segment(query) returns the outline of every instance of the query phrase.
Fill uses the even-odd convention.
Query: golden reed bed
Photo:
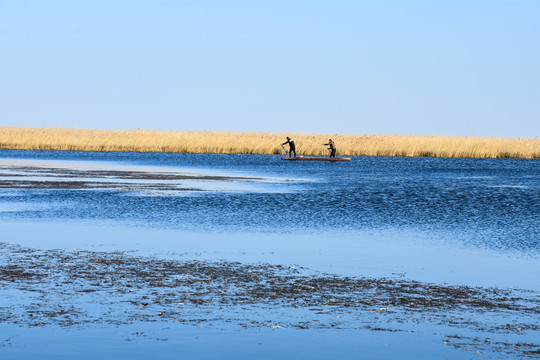
[[[330,137],[336,142],[338,155],[361,156],[408,156],[494,158],[523,158],[536,159],[540,158],[540,138],[519,138],[461,137],[433,136],[380,135],[312,134],[304,133],[266,133],[250,132],[246,133],[201,131],[110,130],[63,129],[50,128],[0,127],[0,149],[57,150],[92,151],[174,152],[187,153],[226,153],[249,154],[284,154],[281,144],[287,135],[295,139],[298,155],[327,155],[328,151],[324,145]]]

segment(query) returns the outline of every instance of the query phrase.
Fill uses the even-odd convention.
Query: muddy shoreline
[[[0,285],[8,295],[0,309],[0,322],[26,327],[45,326],[85,327],[100,324],[116,325],[143,321],[154,322],[159,321],[212,326],[221,322],[242,327],[261,327],[311,329],[366,329],[374,331],[414,332],[414,326],[425,324],[441,328],[437,334],[445,344],[470,351],[490,351],[531,358],[540,357],[540,343],[503,341],[505,334],[522,335],[537,333],[540,329],[540,294],[528,290],[456,286],[387,278],[345,277],[315,272],[293,265],[249,264],[225,261],[213,262],[180,259],[170,260],[137,256],[121,252],[42,250],[0,243]],[[460,335],[464,329],[477,335]]]
[[[177,172],[170,172],[126,170],[117,169],[109,170],[76,169],[60,167],[0,165],[0,189],[40,189],[63,190],[112,190],[135,191],[182,191],[197,192],[208,191],[208,189],[196,187],[197,182],[228,182],[257,183],[269,181],[268,179],[255,177],[183,173]]]

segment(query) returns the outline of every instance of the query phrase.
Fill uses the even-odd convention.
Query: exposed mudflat
[[[540,295],[531,291],[434,284],[399,279],[381,278],[347,277],[315,272],[291,265],[251,264],[232,262],[206,262],[194,260],[170,260],[137,256],[122,252],[41,250],[0,243],[0,285],[4,293],[0,308],[0,322],[28,327],[52,325],[86,327],[96,324],[122,324],[140,322],[176,322],[206,326],[214,326],[224,323],[245,327],[297,328],[302,329],[363,329],[392,332],[414,332],[417,326],[431,325],[444,344],[470,351],[490,352],[530,358],[540,357],[540,342],[531,340],[540,328]],[[515,342],[516,335],[524,340]],[[507,335],[512,335],[512,340],[505,340]]]
[[[162,172],[127,171],[123,170],[97,170],[83,169],[63,168],[41,167],[19,166],[2,166],[1,168],[5,170],[9,170],[13,172],[22,172],[15,174],[2,174],[2,176],[60,176],[63,178],[100,178],[123,179],[158,180],[182,180],[186,179],[209,180],[216,180],[220,181],[225,180],[249,181],[260,180],[260,178],[250,177],[228,176],[221,176],[198,174],[186,174]]]
[[[50,167],[37,163],[37,165],[30,166],[24,165],[0,164],[0,189],[52,189],[71,190],[102,189],[132,191],[202,191],[215,190],[210,184],[227,183],[256,183],[272,181],[278,181],[275,179],[269,180],[268,178],[236,176],[230,175],[219,175],[188,173],[170,171],[142,171],[124,166],[114,169],[94,169],[76,168],[71,164],[67,164],[62,167]],[[200,186],[203,182],[206,186]],[[217,185],[221,189],[223,185]]]

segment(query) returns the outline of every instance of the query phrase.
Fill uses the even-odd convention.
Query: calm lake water
[[[435,283],[540,290],[540,160],[355,157],[349,162],[284,162],[277,156],[251,155],[14,151],[0,151],[0,182],[27,181],[40,186],[4,186],[0,191],[1,241],[44,249],[128,250],[142,255],[209,260],[225,259],[247,263],[265,263],[302,266],[313,270],[349,276],[393,277]],[[354,348],[360,346],[375,358],[377,353],[368,343],[382,345],[388,340],[360,342],[333,339],[332,344],[340,344],[342,350],[354,357]],[[154,174],[189,174],[186,178],[163,177],[121,178],[113,174],[134,172]],[[401,343],[406,336],[393,341],[394,351],[414,351],[418,338]],[[296,340],[313,349],[302,354],[306,357],[323,353],[302,334]],[[427,359],[450,350],[424,344]],[[271,332],[266,338],[273,347],[282,340]],[[451,352],[444,356],[452,358],[469,358],[459,352]],[[220,337],[213,330],[200,336]],[[260,357],[256,345],[250,354]],[[66,338],[77,338],[79,333],[69,333]],[[387,358],[395,358],[396,352],[390,352]],[[263,335],[250,333],[248,339]],[[122,343],[127,353],[134,351]],[[227,331],[225,339],[235,338]]]

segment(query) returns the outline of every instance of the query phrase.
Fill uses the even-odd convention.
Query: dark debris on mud
[[[163,191],[185,191],[194,192],[203,190],[196,188],[185,187],[180,185],[164,184],[134,184],[118,182],[95,182],[79,180],[77,181],[44,181],[22,180],[11,181],[9,180],[0,180],[0,189],[4,188],[11,189],[42,189],[65,190],[93,190],[106,189],[140,191],[140,190]]]
[[[117,188],[167,191],[171,190],[192,191],[203,191],[199,189],[185,187],[177,182],[184,180],[221,181],[239,181],[248,182],[259,181],[263,179],[251,177],[227,176],[195,174],[187,174],[160,172],[129,171],[117,170],[97,170],[39,167],[27,166],[13,166],[0,166],[0,175],[6,179],[0,180],[0,188],[13,189],[17,188],[74,190],[85,189],[113,189]],[[145,184],[130,182],[133,180],[154,182]],[[30,180],[25,178],[38,176],[42,180]],[[9,173],[14,170],[17,173]],[[107,179],[106,183],[102,179]]]
[[[293,266],[262,264],[247,264],[223,261],[218,262],[171,260],[130,255],[122,252],[108,252],[49,250],[40,250],[0,243],[0,285],[2,289],[16,292],[9,306],[0,305],[0,321],[25,326],[44,326],[48,325],[79,326],[97,323],[120,324],[138,321],[168,321],[198,324],[224,322],[246,327],[268,326],[273,328],[292,327],[303,329],[356,328],[377,331],[414,331],[414,325],[427,322],[450,329],[463,329],[481,334],[495,335],[537,333],[539,329],[540,299],[538,294],[530,292],[526,294],[518,290],[434,284],[400,279],[353,277],[346,277],[313,272]],[[441,334],[449,345],[469,350],[481,348],[526,357],[539,357],[540,344],[482,340],[477,336],[469,338]],[[20,301],[22,294],[26,297],[26,301]]]

